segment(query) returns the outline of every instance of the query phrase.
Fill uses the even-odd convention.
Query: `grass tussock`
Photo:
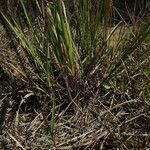
[[[150,116],[149,112],[150,98],[150,72],[149,68],[150,62],[149,40],[150,34],[150,21],[148,17],[131,24],[126,23],[122,26],[122,21],[112,27],[111,21],[113,2],[100,0],[94,1],[89,0],[81,2],[76,0],[71,2],[59,0],[48,2],[35,0],[31,1],[18,0],[15,5],[13,5],[15,1],[9,4],[6,12],[2,9],[0,17],[1,19],[0,52],[0,93],[0,128],[1,134],[0,147],[6,149],[15,149],[19,148],[24,149],[56,149],[60,150],[79,149],[108,149],[117,148],[121,149],[142,148],[149,148],[149,127]],[[13,14],[11,5],[14,9]]]

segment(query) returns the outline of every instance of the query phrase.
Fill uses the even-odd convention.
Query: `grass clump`
[[[47,2],[35,0],[26,2],[22,0],[16,2],[16,11],[11,16],[11,11],[6,13],[1,10],[1,21],[8,37],[11,42],[10,48],[13,52],[13,56],[6,54],[0,58],[1,68],[9,72],[6,80],[8,81],[9,93],[3,91],[2,101],[3,103],[0,115],[5,111],[5,115],[1,118],[0,128],[2,127],[5,120],[9,122],[6,113],[10,106],[12,108],[10,114],[15,112],[14,131],[9,130],[4,137],[12,139],[18,146],[24,149],[24,144],[20,143],[21,139],[18,136],[20,129],[24,134],[27,130],[31,135],[29,135],[30,139],[35,138],[38,146],[40,147],[41,142],[45,142],[45,149],[53,149],[62,148],[71,149],[75,148],[84,149],[88,148],[93,149],[112,147],[117,147],[125,149],[136,146],[138,143],[136,139],[134,144],[132,141],[139,136],[141,136],[139,147],[148,145],[146,138],[149,138],[147,134],[148,106],[149,93],[148,89],[149,85],[149,74],[148,70],[149,62],[149,50],[150,22],[149,18],[140,24],[135,24],[131,27],[127,25],[125,26],[119,23],[113,27],[111,25],[111,20],[113,4],[112,1],[101,0],[93,1],[89,0],[81,2],[76,0],[71,3],[67,1],[57,0],[53,2]],[[25,126],[25,131],[20,127],[23,122],[28,122],[30,126]],[[8,104],[5,108],[6,101],[5,96],[13,105]],[[34,147],[34,143],[25,143],[30,147]],[[141,127],[136,132],[135,124]],[[141,120],[146,122],[141,126],[140,122]],[[48,134],[45,139],[42,134]],[[140,111],[137,109],[142,104]],[[27,9],[32,5],[32,9]],[[20,15],[16,12],[20,10]],[[107,144],[112,140],[112,144]],[[39,129],[43,130],[38,132]],[[1,74],[6,75],[2,72]]]

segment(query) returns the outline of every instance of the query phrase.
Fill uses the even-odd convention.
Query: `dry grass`
[[[127,51],[126,62],[123,62],[122,69],[118,74],[110,75],[111,80],[103,85],[98,83],[104,78],[105,74],[99,75],[99,71],[107,74],[107,68],[109,71],[109,62],[107,53],[111,56],[110,49],[114,50],[116,55],[120,52],[119,50],[125,50],[132,47],[133,45],[125,47],[124,41],[130,44],[128,36],[134,36],[136,28],[129,27],[120,25],[111,36],[111,31],[110,34],[110,38],[107,46],[107,38],[106,41],[106,54],[102,55],[104,58],[104,62],[97,62],[94,64],[94,59],[98,59],[95,52],[91,51],[92,55],[86,58],[87,63],[83,74],[83,78],[79,78],[75,76],[66,75],[63,71],[59,74],[59,70],[64,69],[64,64],[57,70],[56,75],[53,72],[56,66],[52,69],[52,73],[49,77],[53,75],[52,85],[54,86],[54,89],[48,90],[44,83],[46,77],[34,78],[32,74],[36,75],[41,68],[37,68],[37,73],[35,68],[30,67],[30,62],[24,58],[24,52],[21,48],[17,47],[17,52],[21,53],[25,68],[24,72],[19,67],[20,64],[16,61],[16,56],[12,44],[7,35],[2,27],[0,27],[0,122],[0,149],[9,150],[79,150],[97,150],[120,149],[126,150],[135,149],[148,150],[150,147],[150,123],[150,104],[146,99],[148,99],[149,89],[145,95],[145,89],[148,89],[149,77],[149,72],[141,68],[148,68],[150,60],[145,56],[149,56],[148,45],[145,46],[146,42],[139,43],[139,45],[137,53],[132,54]],[[82,33],[78,40],[84,50],[88,49],[88,41],[82,38]],[[49,91],[56,93],[56,104],[54,106],[47,95],[54,95],[48,93]],[[32,83],[29,78],[24,74],[28,68],[31,72]],[[31,31],[26,30],[27,38],[32,44],[33,36],[29,36]],[[60,67],[64,61],[59,62]],[[59,40],[54,45],[54,50]],[[60,42],[60,47],[58,45],[58,49],[63,45]],[[120,60],[115,60],[121,63],[122,56]],[[83,37],[85,36],[87,31],[85,30]],[[50,64],[47,65],[55,65],[53,62]],[[107,30],[112,30],[112,28],[107,29],[103,27]],[[144,49],[146,53],[142,54]],[[93,71],[93,65],[96,69]],[[78,38],[74,34],[73,37]],[[82,51],[80,47],[78,51]],[[77,64],[77,68],[81,68]],[[73,87],[77,83],[77,87]],[[128,53],[131,56],[128,58]],[[120,66],[119,63],[115,66]],[[91,35],[89,31],[89,38]],[[124,46],[117,46],[120,44]],[[33,49],[36,48],[34,44]],[[98,64],[99,68],[96,70]],[[88,67],[92,68],[90,71]],[[34,74],[32,71],[35,69]],[[87,70],[87,76],[85,75]]]
[[[21,107],[15,113],[8,109],[7,118],[1,136],[0,147],[6,149],[21,149],[25,150],[32,149],[50,150],[55,149],[59,150],[80,149],[88,149],[92,150],[99,149],[109,149],[113,148],[126,149],[145,149],[149,147],[149,141],[150,137],[149,128],[150,128],[149,123],[150,119],[149,116],[150,114],[148,105],[140,99],[130,99],[128,96],[128,100],[124,101],[124,98],[119,97],[117,93],[111,94],[113,98],[112,98],[110,103],[108,103],[107,95],[111,93],[108,93],[102,96],[96,96],[92,98],[90,103],[87,108],[82,110],[82,112],[78,110],[73,114],[66,114],[67,109],[62,111],[57,115],[55,131],[54,137],[49,136],[48,131],[48,116],[45,118],[41,112],[21,112]]]

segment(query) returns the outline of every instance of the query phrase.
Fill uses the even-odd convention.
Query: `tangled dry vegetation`
[[[30,110],[26,107],[26,111],[22,111],[23,103],[27,101],[28,97],[30,98],[30,94],[20,96],[20,105],[17,110],[12,110],[14,109],[11,105],[7,111],[5,124],[1,133],[0,137],[0,145],[1,149],[13,149],[21,149],[25,150],[32,149],[50,150],[55,149],[59,150],[80,149],[88,149],[92,150],[101,149],[117,149],[115,148],[124,149],[149,149],[149,139],[150,141],[149,133],[150,125],[149,127],[150,116],[149,107],[142,99],[129,97],[127,97],[131,95],[126,95],[126,97],[122,97],[119,92],[113,93],[113,91],[109,91],[108,93],[98,94],[92,97],[87,107],[81,110],[77,108],[75,113],[69,112],[69,106],[63,110],[58,109],[62,107],[56,106],[59,112],[56,116],[56,125],[54,131],[53,136],[49,136],[49,114],[43,116],[43,114],[38,108]],[[1,103],[6,96],[10,103],[13,103],[14,99],[21,94],[22,88],[17,94],[13,95],[11,92],[7,95],[1,99]]]
[[[92,32],[88,32],[84,25],[92,25],[87,21],[82,18],[87,16],[85,12],[81,17],[81,27],[84,31],[78,32],[78,28],[73,27],[79,35],[74,35],[77,36],[73,40],[77,42],[78,51],[81,56],[82,64],[75,59],[74,51],[72,57],[63,52],[70,46],[63,38],[63,31],[58,30],[60,26],[64,23],[64,35],[70,40],[69,28],[65,27],[67,19],[62,17],[65,11],[61,13],[60,8],[56,12],[58,20],[50,23],[57,27],[46,30],[47,34],[41,31],[41,35],[35,32],[33,26],[24,31],[19,28],[12,26],[12,29],[16,29],[18,36],[11,41],[8,35],[2,26],[0,26],[0,149],[5,150],[75,150],[109,150],[113,149],[128,150],[133,149],[150,150],[150,112],[149,69],[150,62],[149,57],[149,39],[146,43],[139,35],[139,39],[144,41],[142,44],[136,40],[136,34],[129,34],[129,39],[125,44],[124,36],[121,36],[121,30],[123,35],[127,35],[122,28],[116,31],[115,37],[110,35],[110,46],[105,44],[105,39],[101,38],[102,42],[101,46],[98,38],[97,29],[91,29],[97,38],[92,46],[88,49],[88,45],[91,37]],[[103,73],[107,72],[110,76],[110,82],[97,86],[102,79],[106,79],[104,74],[96,75],[100,72],[93,72],[93,66],[98,68]],[[47,67],[44,59],[38,62],[36,56],[40,58],[46,58],[49,54],[41,52],[40,50],[49,50],[49,46],[53,49],[51,59],[52,61],[47,60]],[[134,49],[130,44],[134,38],[130,37],[135,35],[135,41],[140,45],[134,48],[139,50],[137,53],[131,54],[129,48]],[[52,76],[52,88],[51,92],[56,96],[55,103],[48,97],[51,93],[49,95],[49,76]],[[21,58],[23,59],[25,70],[21,68],[15,52],[22,55]],[[78,78],[78,74],[73,74],[74,68],[78,71],[78,67],[80,68],[84,78]],[[113,71],[118,68],[122,71],[115,76],[111,76],[109,69]],[[98,45],[102,51],[104,46],[108,46],[101,54],[93,47]],[[60,39],[52,37],[52,40],[48,35],[50,31],[51,36],[55,32]],[[102,60],[95,62],[94,58],[98,59],[97,53],[101,55]],[[46,23],[40,18],[35,25],[39,27],[39,23]],[[57,54],[54,50],[58,50],[63,55],[57,58]],[[51,9],[56,5],[52,5],[53,7],[48,7],[48,12],[54,12],[56,11]],[[122,49],[129,49],[126,55]],[[22,39],[22,43],[17,42],[18,38]],[[84,74],[91,69],[85,78]],[[18,46],[14,51],[14,43]],[[117,53],[121,49],[122,56]],[[53,20],[53,15],[49,13],[51,18]],[[52,70],[51,75],[47,70]],[[77,88],[73,87],[77,82]],[[121,59],[127,61],[122,63]],[[27,77],[26,73],[32,76]],[[33,39],[37,36],[39,39]],[[27,50],[32,51],[29,54]],[[54,68],[50,69],[53,64]],[[80,15],[76,18],[80,19]],[[41,41],[41,45],[37,42]],[[35,46],[39,46],[36,50]],[[47,41],[52,42],[47,44]],[[32,46],[33,42],[36,45]],[[32,44],[30,49],[29,44]],[[45,37],[42,39],[44,33]],[[127,57],[129,53],[130,58]],[[117,55],[119,60],[116,59]],[[44,38],[46,42],[43,42]],[[47,71],[45,76],[45,70]],[[30,30],[28,34],[28,29]],[[60,41],[60,46],[58,42]],[[34,42],[30,41],[35,40]]]

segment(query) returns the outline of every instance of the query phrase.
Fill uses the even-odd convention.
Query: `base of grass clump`
[[[13,98],[20,97],[20,104],[22,99],[26,97],[30,102],[33,106],[32,111],[26,103],[20,105],[20,106],[16,111],[12,106],[7,108],[7,113],[5,123],[2,128],[1,133],[0,147],[6,149],[39,149],[43,150],[52,149],[64,150],[81,149],[81,150],[86,149],[96,150],[97,149],[117,149],[115,148],[124,149],[144,149],[149,147],[149,127],[150,129],[149,122],[150,121],[149,114],[149,106],[145,101],[138,97],[131,98],[130,95],[123,96],[119,91],[106,90],[91,97],[87,104],[83,109],[80,105],[79,108],[72,112],[70,112],[69,105],[62,109],[61,105],[56,105],[55,126],[52,137],[50,131],[51,119],[51,113],[47,114],[47,113],[42,112],[42,109],[36,109],[37,104],[33,105],[33,101],[38,100],[38,97],[34,96],[29,93],[23,96],[20,92],[24,89],[20,89],[17,94],[13,97],[11,95],[7,97],[9,101],[13,103]],[[46,103],[44,108],[47,108]],[[27,110],[23,110],[24,107]],[[7,93],[3,93],[4,95]]]

